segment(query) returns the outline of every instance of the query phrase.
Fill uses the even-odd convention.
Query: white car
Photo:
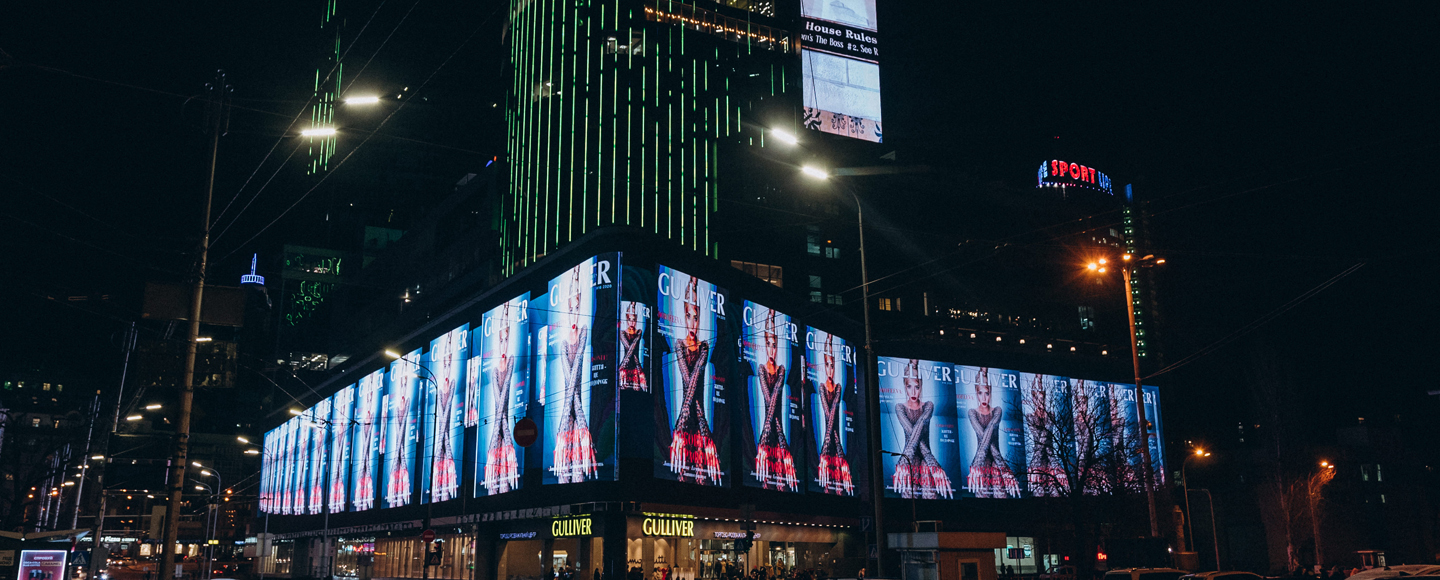
[[[1440,565],[1397,565],[1370,569],[1352,575],[1346,580],[1377,580],[1402,576],[1431,575],[1440,574]]]

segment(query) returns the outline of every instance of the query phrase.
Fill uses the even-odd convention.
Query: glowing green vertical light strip
[[[596,83],[593,92],[597,98],[597,104],[596,111],[597,115],[596,164],[597,172],[603,171],[603,87],[605,79],[604,68],[604,56],[598,59],[595,74]],[[597,175],[596,182],[596,189],[594,222],[598,227],[600,220],[600,216],[603,211],[602,200],[604,193],[601,187],[603,176]],[[602,4],[600,8],[600,15],[599,20],[603,30],[605,26],[606,7]],[[587,210],[587,221],[589,215]]]
[[[593,20],[587,10],[585,22],[586,30],[585,83],[584,87],[585,97],[585,112],[584,135],[582,150],[582,163],[584,169],[582,175],[582,210],[579,214],[582,234],[588,230],[588,214],[590,174],[589,169],[589,158],[588,154],[590,141],[590,96],[593,91],[591,56],[594,52]],[[574,213],[573,204],[570,210]]]
[[[548,26],[542,18],[543,29],[541,47],[544,52],[540,60],[541,72],[541,82],[546,84],[541,93],[544,97],[540,110],[541,118],[543,152],[543,161],[538,168],[543,171],[543,180],[540,186],[544,194],[544,204],[542,208],[544,223],[544,236],[541,248],[542,254],[548,254],[552,240],[558,244],[558,212],[555,222],[551,221],[552,190],[551,175],[554,124],[553,119],[553,69],[553,60],[557,42],[555,36],[555,0],[550,0],[547,5]]]
[[[588,38],[583,44],[580,39],[579,22],[581,16],[579,5],[574,5],[570,13],[571,25],[572,47],[570,51],[570,72],[569,87],[570,95],[568,99],[570,106],[569,140],[570,158],[566,166],[569,172],[569,189],[568,200],[565,206],[568,214],[567,231],[573,234],[574,230],[575,213],[573,209],[574,199],[576,123],[576,105],[575,92],[576,88],[578,55],[579,47],[588,45]]]
[[[640,156],[639,165],[640,169],[639,188],[643,193],[646,183],[646,173],[645,155],[648,150],[646,146],[647,124],[647,109],[646,105],[648,86],[648,76],[644,70],[645,62],[642,58],[640,78],[642,82],[642,94],[639,108],[641,116],[641,122],[639,126],[640,144]],[[642,49],[645,50],[644,54],[649,54],[650,47],[648,41],[648,29],[642,29]],[[645,216],[644,210],[645,206],[643,196],[640,205],[640,222],[639,227],[643,228]]]
[[[611,57],[612,111],[612,161],[610,174],[611,180],[610,198],[611,212],[610,223],[615,223],[617,218],[618,200],[615,189],[618,177],[618,82],[619,72],[618,54]],[[618,33],[618,28],[614,30]]]
[[[537,8],[532,1],[525,9],[526,31],[526,48],[525,61],[526,83],[525,92],[526,142],[524,183],[526,191],[526,214],[525,218],[527,247],[523,262],[527,265],[533,260],[536,254],[539,233],[535,216],[536,195],[533,174],[536,164],[535,151],[538,138],[536,126],[534,89],[536,81],[534,73],[537,45],[536,28]]]

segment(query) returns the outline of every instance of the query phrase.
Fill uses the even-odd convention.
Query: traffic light
[[[748,552],[753,545],[754,535],[754,530],[747,530],[744,538],[736,541],[736,550],[742,552]]]

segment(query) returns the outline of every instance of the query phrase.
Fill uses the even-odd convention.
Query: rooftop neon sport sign
[[[1083,187],[1103,192],[1110,195],[1114,194],[1110,177],[1094,168],[1079,164],[1058,160],[1043,161],[1037,173],[1038,187]]]

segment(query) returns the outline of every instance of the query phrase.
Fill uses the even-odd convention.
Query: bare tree
[[[1034,374],[1029,384],[1022,386],[1025,430],[1028,436],[1024,458],[1007,462],[1012,472],[1023,477],[1033,496],[1054,499],[1057,515],[1068,519],[1073,529],[1078,568],[1082,574],[1092,570],[1103,514],[1115,514],[1135,507],[1144,490],[1144,477],[1154,477],[1156,470],[1141,463],[1140,440],[1134,418],[1128,411],[1134,407],[1134,387],[1129,385],[1101,383]]]

